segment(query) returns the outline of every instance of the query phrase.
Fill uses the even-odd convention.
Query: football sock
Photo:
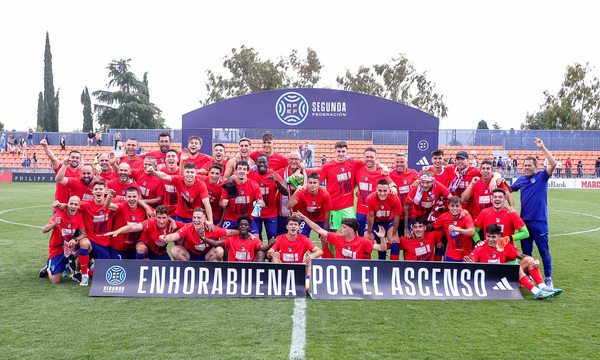
[[[399,252],[400,254],[399,245],[401,244],[397,243],[392,243],[390,244],[389,245],[391,250],[390,251],[390,260],[399,260]]]
[[[540,291],[539,290],[533,283],[529,277],[525,276],[520,279],[519,280],[519,281],[522,285],[533,293],[535,294]]]
[[[88,274],[89,253],[89,250],[87,249],[80,248],[78,253],[79,257],[81,272],[84,275]]]
[[[529,273],[532,277],[536,284],[545,286],[544,280],[539,270],[540,269],[533,269],[529,271]]]

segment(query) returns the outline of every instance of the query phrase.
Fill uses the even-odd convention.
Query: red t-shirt
[[[242,215],[248,215],[253,219],[251,213],[253,209],[253,201],[263,199],[259,185],[254,180],[248,179],[242,186],[235,182],[238,192],[238,196],[234,199],[230,199],[225,210],[225,220],[236,221]],[[221,200],[228,199],[227,191],[222,191]]]
[[[369,211],[373,211],[375,216],[374,222],[388,222],[392,220],[394,216],[402,213],[403,209],[397,196],[390,195],[389,193],[385,200],[380,200],[377,193],[373,193],[367,197],[366,202],[367,207]]]
[[[242,239],[238,236],[232,236],[226,238],[222,240],[224,243],[226,249],[229,249],[229,262],[250,262],[254,261],[255,255],[259,247],[263,245],[262,241],[257,238]]]
[[[97,205],[93,198],[92,200],[82,201],[80,206],[80,210],[85,225],[87,238],[95,243],[106,247],[110,245],[110,237],[102,236],[106,233],[111,231],[113,222],[114,213],[106,208],[102,205]]]
[[[261,211],[260,218],[272,218],[277,216],[277,198],[279,190],[276,182],[268,178],[268,175],[272,173],[274,174],[275,178],[281,182],[284,182],[279,175],[269,170],[265,175],[258,174],[258,171],[250,171],[248,174],[248,178],[255,181],[259,185],[263,200],[265,203],[265,207]]]
[[[319,187],[317,194],[313,195],[306,189],[298,193],[295,198],[297,202],[295,208],[314,222],[325,222],[325,214],[327,211],[331,211],[332,206],[330,196],[327,191]]]
[[[447,197],[451,194],[446,187],[441,184],[434,182],[432,189],[428,192],[424,192],[420,202],[417,206],[414,199],[416,194],[418,190],[418,186],[412,188],[407,197],[406,200],[408,202],[412,205],[410,214],[411,218],[422,217],[427,220],[429,214],[433,208],[440,197]]]
[[[459,184],[457,190],[453,194],[460,197],[463,192],[467,188],[474,177],[481,177],[480,170],[474,167],[469,166],[466,172],[463,176]],[[469,213],[473,213],[473,208],[474,210],[475,204],[473,198],[471,197],[463,206]],[[456,173],[456,165],[453,165],[446,168],[452,171],[454,175],[453,180],[459,176]]]
[[[177,216],[187,219],[191,219],[193,216],[193,209],[197,207],[205,208],[201,200],[208,197],[208,193],[206,185],[202,180],[196,178],[193,185],[189,186],[185,185],[184,177],[175,175],[171,177],[172,179],[172,184],[176,187],[178,194],[178,204],[175,212]]]
[[[135,160],[129,160],[126,155],[120,160],[119,164],[125,163],[129,164],[131,169],[143,169],[143,165],[144,161],[143,157],[137,156],[133,159]]]
[[[509,243],[505,245],[504,251],[498,251],[496,247],[491,247],[486,244],[482,245],[484,246],[477,247],[471,252],[470,257],[476,261],[474,262],[491,263],[504,263],[516,260],[518,252],[517,248]]]
[[[139,241],[143,242],[147,245],[149,250],[158,255],[166,253],[168,244],[160,241],[159,236],[162,235],[167,235],[175,232],[185,226],[186,224],[175,220],[176,226],[175,231],[169,233],[169,228],[170,224],[168,222],[164,230],[158,229],[157,220],[156,218],[145,219],[142,223],[143,229],[142,234]]]
[[[271,156],[268,156],[268,170],[276,172],[284,167],[288,166],[288,158],[276,152],[273,152]],[[257,157],[264,153],[261,151],[254,151],[248,156],[256,162]]]
[[[419,176],[415,170],[413,169],[406,168],[405,172],[401,174],[395,170],[391,172],[389,176],[393,181],[397,187],[398,195],[400,201],[401,207],[403,207],[407,197],[415,180],[417,180]],[[404,216],[402,211],[401,218],[405,217]]]
[[[62,203],[67,203],[69,198],[69,189],[57,183],[55,193],[55,200],[59,200]],[[69,165],[65,172],[65,177],[81,177],[81,171],[82,167],[78,167],[76,170],[72,170],[72,169]],[[65,164],[60,164],[54,171],[56,175],[61,168]]]
[[[132,170],[131,174],[131,178],[135,180],[140,190],[143,199],[153,199],[159,196],[159,188],[163,186],[162,180],[159,179],[154,176],[146,174],[142,169],[137,170]]]
[[[400,249],[403,250],[404,260],[411,261],[433,261],[435,253],[435,244],[440,241],[443,235],[443,231],[439,230],[437,231],[425,232],[423,239],[412,238],[410,239],[403,237],[400,238]]]
[[[141,157],[144,158],[144,159],[149,156],[156,158],[157,162],[157,166],[156,170],[161,172],[166,170],[166,153],[161,153],[163,152],[159,149],[146,154]],[[179,150],[177,153],[179,158],[181,153]]]
[[[446,187],[447,188],[449,187],[455,177],[455,175],[451,170],[451,169],[444,167],[442,167],[442,172],[441,170],[440,174],[436,174],[433,167],[429,169],[434,173],[434,175],[436,182],[440,183]],[[422,171],[417,175],[421,176],[423,172],[423,171]]]
[[[474,184],[471,193],[471,197],[474,201],[474,205],[472,208],[472,215],[475,219],[482,210],[493,206],[492,199],[492,191],[490,188],[490,182],[485,183],[481,180]],[[505,184],[503,182],[499,187],[507,192],[509,191]]]
[[[51,235],[49,243],[48,254],[49,259],[64,253],[68,255],[76,251],[68,246],[68,242],[75,237],[75,231],[85,228],[81,212],[78,211],[72,218],[67,215],[68,210],[57,210],[56,212],[48,224],[53,224],[57,217],[61,218],[60,224],[52,229]]]
[[[352,241],[346,241],[344,237],[336,233],[328,232],[327,235],[327,241],[335,247],[335,258],[348,259],[371,259],[370,254],[375,244],[375,242],[360,236],[355,236]]]
[[[84,184],[80,176],[78,177],[67,177],[67,184],[65,187],[69,189],[69,197],[73,196],[77,196],[83,201],[93,199],[93,195],[92,191],[93,187],[93,181],[88,185]]]
[[[199,172],[202,169],[208,170],[213,161],[212,157],[209,156],[201,153],[198,153],[196,158],[191,158],[191,157],[183,162],[183,165],[190,162],[195,164]]]
[[[302,263],[304,259],[304,256],[307,251],[311,251],[315,248],[315,244],[307,237],[301,234],[297,234],[296,240],[289,240],[286,233],[276,237],[276,242],[272,248],[275,251],[280,251],[281,257],[281,261],[284,263]]]
[[[119,178],[115,178],[115,179],[109,181],[106,185],[107,188],[115,190],[116,194],[116,196],[124,200],[125,200],[126,192],[127,188],[132,187],[134,187],[138,189],[141,195],[141,190],[137,184],[134,180],[130,178],[125,185],[121,183]]]
[[[116,229],[129,225],[135,225],[144,221],[146,217],[146,213],[144,209],[138,206],[135,210],[131,209],[126,202],[120,202],[114,214],[114,219],[113,228]],[[131,232],[126,234],[120,234],[115,237],[110,237],[110,243],[111,247],[119,251],[135,251],[135,246],[140,237],[141,233],[139,232]]]
[[[486,233],[485,229],[490,225],[496,223],[502,228],[502,236],[507,236],[514,235],[517,230],[525,226],[524,222],[516,212],[508,213],[508,210],[505,206],[500,212],[496,212],[493,207],[483,210],[475,220],[474,225],[479,228],[484,230],[484,240],[486,237]]]
[[[326,188],[331,197],[332,205],[332,210],[338,210],[348,208],[354,206],[354,201],[355,175],[357,170],[365,165],[364,161],[352,159],[348,159],[342,163],[338,163],[333,160],[326,163],[320,170],[320,181],[327,181]]]
[[[206,185],[209,196],[209,202],[210,200],[213,216],[213,220],[220,220],[222,213],[222,209],[219,204],[223,190],[222,185],[223,187],[223,182],[219,180],[214,186],[210,182],[210,177],[205,177],[204,181]]]
[[[389,176],[381,176],[381,167],[377,166],[374,171],[368,171],[366,167],[362,167],[356,170],[355,177],[355,182],[358,188],[357,195],[357,209],[356,213],[366,215],[368,214],[368,209],[366,204],[366,200],[369,195],[376,191],[376,186],[377,182],[381,179],[387,179],[391,184],[392,180]]]
[[[110,180],[118,178],[118,175],[112,170],[106,174],[102,173],[99,173],[100,178],[105,184],[109,182]]]
[[[163,197],[163,204],[169,208],[169,215],[174,217],[177,206],[179,197],[175,185],[167,181],[162,181],[162,185],[157,192],[157,195]],[[168,175],[173,176],[178,175],[179,172],[177,168],[173,173],[169,171],[168,167],[165,167],[163,172]]]
[[[440,215],[438,219],[434,222],[433,227],[437,229],[444,228],[448,241],[448,245],[446,251],[446,256],[455,260],[461,260],[473,250],[473,238],[457,233],[452,237],[449,230],[449,226],[452,225],[465,229],[474,228],[473,219],[468,213],[461,219],[453,218],[450,212],[447,212]]]
[[[212,247],[202,240],[201,239],[199,234],[196,230],[193,223],[188,223],[182,228],[177,231],[181,239],[184,239],[184,247],[191,253],[197,255],[203,255],[207,253]],[[206,231],[205,234],[205,238],[216,240],[223,237],[227,236],[227,231],[224,229],[215,226],[212,232]]]

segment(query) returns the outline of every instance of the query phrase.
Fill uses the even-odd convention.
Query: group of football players
[[[418,172],[407,167],[407,154],[397,153],[392,167],[378,163],[376,148],[366,147],[363,159],[348,158],[348,144],[342,140],[335,143],[335,155],[319,169],[305,169],[300,152],[292,150],[287,156],[274,152],[274,136],[268,132],[262,135],[262,150],[252,151],[251,139],[241,138],[236,156],[227,159],[224,144],[213,144],[212,156],[200,153],[202,138],[190,136],[186,149],[172,149],[169,133],[159,134],[158,150],[142,155],[137,154],[138,142],[128,138],[123,156],[117,157],[113,152],[99,156],[98,165],[82,164],[80,152],[73,151],[61,162],[42,140],[41,144],[51,161],[57,182],[53,217],[41,231],[51,233],[47,265],[39,274],[56,284],[64,276],[72,277],[86,287],[93,272],[93,259],[147,259],[170,260],[303,262],[309,266],[312,258],[371,259],[374,249],[379,260],[400,260],[401,249],[404,260],[465,262],[516,263],[520,265],[520,282],[539,300],[558,295],[563,291],[554,288],[551,277],[551,259],[548,246],[547,183],[557,163],[538,137],[534,142],[546,155],[548,166],[539,171],[535,157],[527,157],[523,162],[524,174],[511,185],[494,170],[491,160],[484,159],[478,168],[469,165],[469,154],[463,150],[456,153],[455,164],[444,166],[444,152],[439,149],[432,151],[432,165]],[[521,217],[516,213],[511,192],[521,190]],[[539,272],[540,262],[531,257],[534,241],[539,249],[546,278]],[[320,236],[321,247],[315,245],[309,238],[312,230]]]

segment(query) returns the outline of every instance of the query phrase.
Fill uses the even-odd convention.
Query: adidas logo
[[[496,286],[493,287],[493,290],[499,290],[503,291],[508,290],[514,290],[507,280],[506,277],[504,277],[498,282],[497,282]]]
[[[426,157],[424,155],[417,163],[417,165],[425,166],[429,166],[430,165]]]

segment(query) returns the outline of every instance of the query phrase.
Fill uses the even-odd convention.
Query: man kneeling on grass
[[[501,263],[505,263],[519,258],[519,282],[526,288],[534,294],[535,299],[544,299],[558,295],[562,293],[562,289],[551,289],[545,285],[544,280],[539,270],[539,260],[527,255],[520,254],[515,246],[510,243],[511,236],[501,237],[502,231],[501,227],[496,224],[491,224],[486,229],[486,243],[480,246],[479,245],[468,255],[464,257],[465,262]],[[530,275],[538,286],[534,285],[532,281],[524,272],[528,271]]]

